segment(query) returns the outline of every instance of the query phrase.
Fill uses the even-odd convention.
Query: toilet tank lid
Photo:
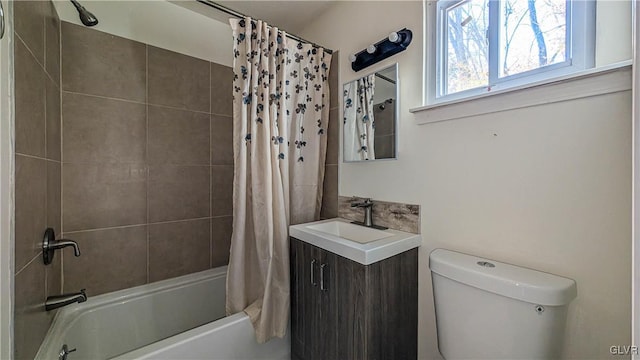
[[[543,272],[443,249],[437,249],[431,252],[429,264],[431,271],[449,279],[490,292],[515,299],[535,304],[554,306],[567,305],[577,296],[576,284],[574,280]]]

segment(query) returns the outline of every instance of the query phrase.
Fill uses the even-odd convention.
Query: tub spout
[[[47,297],[45,304],[45,310],[49,311],[74,303],[81,303],[86,301],[87,297],[84,288],[78,293],[72,293],[59,295],[55,296],[51,296]]]

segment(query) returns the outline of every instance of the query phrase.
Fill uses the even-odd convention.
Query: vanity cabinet
[[[292,359],[304,360],[363,359],[417,359],[417,318],[418,314],[417,249],[412,249],[369,265],[364,265],[292,237],[290,243],[291,285],[291,341]]]

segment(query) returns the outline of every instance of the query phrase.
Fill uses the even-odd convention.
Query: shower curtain
[[[246,19],[231,19],[234,41],[233,124],[234,148],[234,220],[227,280],[227,294],[226,309],[228,314],[245,311],[252,321],[258,342],[262,343],[273,337],[284,337],[287,328],[289,311],[289,250],[288,225],[317,220],[320,212],[326,150],[329,100],[328,77],[331,54],[310,45],[291,40],[282,32],[270,27],[265,22]]]
[[[374,142],[375,123],[373,106],[375,85],[375,73],[362,78],[345,85],[343,100],[345,105],[344,114],[344,145],[345,159],[349,161],[370,160],[375,159]]]

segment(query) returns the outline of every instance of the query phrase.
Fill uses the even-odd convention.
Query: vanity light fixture
[[[351,66],[354,71],[359,71],[400,52],[406,50],[412,40],[412,31],[404,27],[404,29],[390,33],[388,37],[374,44],[369,45],[367,48],[355,54],[350,55]]]

